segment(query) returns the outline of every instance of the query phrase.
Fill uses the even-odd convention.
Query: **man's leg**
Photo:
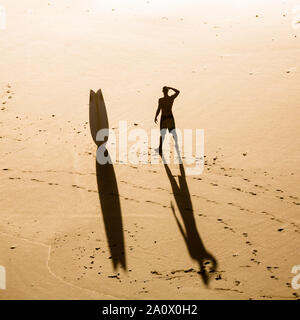
[[[160,139],[159,150],[159,154],[162,155],[162,147],[163,143],[166,133],[167,129],[164,128],[160,130]]]
[[[158,148],[159,152],[160,156],[162,153],[162,136],[160,136],[160,140],[159,149]]]
[[[178,142],[178,138],[175,127],[174,129],[171,130],[171,133],[173,137],[175,143],[175,147],[178,157],[179,162],[181,165],[182,161],[179,148]]]

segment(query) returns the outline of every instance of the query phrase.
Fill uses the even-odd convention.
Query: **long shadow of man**
[[[179,166],[181,175],[178,178],[178,183],[177,183],[163,157],[164,165],[168,177],[170,181],[175,200],[183,221],[184,227],[181,224],[175,213],[175,211],[172,201],[171,204],[172,211],[179,229],[184,239],[191,258],[197,261],[199,265],[199,273],[201,276],[205,285],[208,286],[210,278],[208,273],[217,270],[217,261],[213,255],[207,251],[201,238],[198,232],[195,220],[192,202],[186,179],[184,167],[181,160]]]
[[[96,158],[96,171],[99,199],[102,211],[104,224],[109,248],[114,269],[115,269],[119,266],[126,270],[126,261],[124,235],[121,209],[117,181],[115,171],[109,153],[105,146],[109,136],[103,141],[97,141],[97,132],[102,129],[108,130],[109,126],[106,108],[101,90],[96,93],[91,90],[90,93],[90,124],[91,134],[96,145],[104,147],[104,151],[107,163],[103,164],[99,164]]]

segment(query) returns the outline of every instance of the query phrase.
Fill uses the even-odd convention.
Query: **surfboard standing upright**
[[[123,268],[126,272],[126,258],[124,238],[123,226],[117,181],[113,164],[109,163],[103,164],[99,164],[96,158],[96,172],[99,198],[102,212],[106,235],[111,256],[113,267],[115,270],[119,267]],[[96,94],[93,90],[90,90],[89,115],[91,135],[98,148],[107,141],[96,141],[97,132],[102,129],[109,129],[109,123],[106,108],[101,89],[99,89]],[[107,159],[111,159],[110,158],[107,148]]]

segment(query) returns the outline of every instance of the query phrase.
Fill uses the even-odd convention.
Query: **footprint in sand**
[[[12,98],[14,94],[11,90],[11,85],[7,84],[6,89],[3,90],[5,91],[3,97],[2,95],[2,99],[5,99],[2,102],[2,104],[7,104],[8,100],[12,99]]]

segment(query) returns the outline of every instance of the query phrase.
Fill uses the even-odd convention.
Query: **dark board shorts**
[[[173,115],[162,115],[160,121],[160,130],[164,129],[168,129],[170,133],[174,128],[175,130],[175,121]]]

